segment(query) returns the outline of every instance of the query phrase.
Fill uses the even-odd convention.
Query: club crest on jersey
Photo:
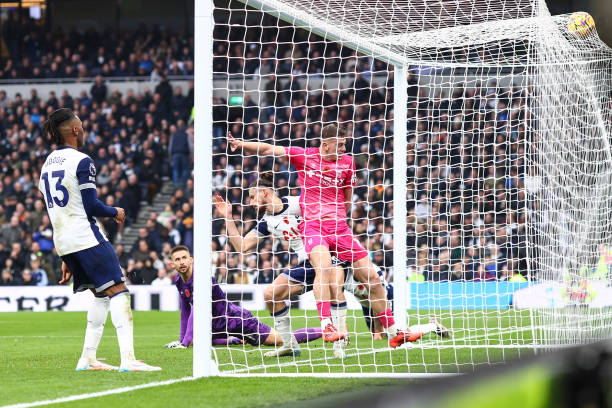
[[[95,176],[96,174],[96,169],[94,163],[92,163],[94,162],[90,163],[89,167],[89,171],[92,176]]]

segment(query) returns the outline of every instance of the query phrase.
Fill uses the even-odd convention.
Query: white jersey
[[[302,216],[298,196],[281,197],[283,204],[283,208],[280,212],[273,214],[266,212],[261,219],[254,230],[258,237],[262,238],[266,236],[271,235],[288,242],[290,249],[294,251],[298,256],[298,262],[304,262],[308,259],[299,229],[299,225],[302,221]]]
[[[44,197],[54,234],[53,239],[57,254],[61,256],[91,248],[107,240],[99,223],[94,217],[88,217],[82,201],[81,190],[89,188],[96,188],[95,183],[96,170],[93,161],[85,154],[69,146],[63,146],[53,151],[47,158],[42,168],[38,187]]]

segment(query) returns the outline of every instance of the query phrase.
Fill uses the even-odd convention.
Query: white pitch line
[[[83,338],[84,335],[53,335],[2,335],[0,338]],[[132,337],[139,338],[137,337],[144,338],[172,338],[172,336],[166,335],[135,335]],[[116,337],[114,334],[110,334],[105,337]]]
[[[125,387],[90,393],[74,395],[50,400],[46,400],[15,404],[11,405],[0,406],[0,408],[26,408],[68,402],[111,395],[124,393],[136,390],[168,385],[176,383],[195,380],[195,377],[185,377],[181,378],[155,382],[154,382]]]

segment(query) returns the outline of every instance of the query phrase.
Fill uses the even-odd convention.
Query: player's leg
[[[324,333],[324,340],[333,342],[343,337],[343,334],[338,332],[331,321],[331,315],[330,304],[331,296],[329,284],[332,271],[332,262],[329,245],[331,238],[326,236],[321,222],[305,222],[300,225],[306,253],[308,254],[310,263],[315,272],[315,278],[313,282],[313,293],[317,303],[317,307],[322,329]]]
[[[109,300],[107,296],[102,295],[98,295],[99,297],[94,296],[87,313],[87,323],[82,354],[77,364],[76,370],[80,371],[85,370],[117,370],[119,367],[108,365],[97,360],[97,349],[102,336],[105,323],[107,319],[109,308]],[[63,256],[62,260],[71,272],[73,277],[73,287],[75,293],[89,289],[96,295],[96,292],[92,289],[95,285],[92,280],[88,277],[79,260],[80,254],[76,253]]]
[[[348,224],[344,223],[343,225],[338,225],[335,245],[338,258],[343,261],[348,261],[352,263],[355,278],[366,286],[369,296],[370,306],[374,313],[376,318],[379,319],[382,325],[389,337],[389,344],[394,348],[408,341],[415,341],[422,336],[422,333],[410,333],[396,328],[392,310],[388,307],[386,293],[376,270],[369,257],[368,253],[357,239],[352,233]]]
[[[284,272],[278,276],[270,286],[268,286],[264,292],[264,298],[269,311],[274,318],[274,322],[275,330],[282,340],[282,347],[276,350],[266,353],[265,357],[274,357],[286,355],[295,355],[294,350],[299,349],[299,345],[292,332],[289,311],[289,305],[284,301],[292,295],[302,293],[304,285],[298,283],[291,279],[291,270]],[[276,338],[273,344],[277,344]]]
[[[346,357],[345,348],[349,341],[349,337],[346,323],[347,307],[346,299],[344,295],[344,287],[345,275],[343,267],[340,265],[334,265],[332,270],[330,286],[330,290],[332,298],[331,305],[331,314],[332,322],[339,332],[344,333],[345,338],[334,342],[333,346],[334,356],[338,358],[342,358]]]
[[[95,247],[79,252],[79,261],[88,277],[93,282],[96,293],[106,295],[110,298],[109,305],[111,319],[116,330],[121,356],[121,362],[120,371],[158,371],[162,368],[147,365],[135,359],[133,341],[133,321],[131,309],[131,300],[129,292],[124,282],[125,278],[122,273],[116,253],[109,242],[103,242]]]
[[[325,341],[334,342],[345,337],[343,331],[338,331],[331,319],[331,299],[330,284],[331,276],[333,272],[331,255],[328,248],[323,245],[317,245],[310,251],[310,262],[315,270],[316,274],[313,286],[314,295],[317,302],[317,306]]]
[[[292,333],[298,343],[305,343],[313,341],[318,339],[322,337],[322,330],[317,327],[312,328],[305,328],[296,330]],[[282,339],[277,331],[272,327],[269,334],[263,342],[264,345],[273,346],[277,346],[282,343]],[[285,355],[291,355],[289,354],[280,354],[275,351],[272,351],[265,354],[266,357],[275,357]]]
[[[424,324],[418,324],[409,326],[409,331],[413,333],[420,332],[424,334],[429,333],[434,333],[443,338],[448,338],[452,337],[452,331],[443,325],[436,317],[430,319],[428,323]]]
[[[87,324],[82,354],[77,365],[77,370],[116,370],[119,368],[101,362],[97,360],[97,351],[108,315],[110,307],[110,301],[109,297],[103,294],[97,294],[92,290],[94,297],[87,313]]]
[[[406,342],[410,342],[418,340],[423,334],[422,332],[413,333],[396,329],[393,313],[387,301],[387,294],[375,269],[369,257],[366,256],[357,260],[353,264],[353,268],[356,279],[364,284],[368,289],[371,308],[375,317],[379,320],[388,336],[390,346],[394,348]]]

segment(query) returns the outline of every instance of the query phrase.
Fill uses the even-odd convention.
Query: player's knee
[[[269,303],[273,301],[274,299],[274,291],[273,286],[268,286],[264,291],[264,300]]]

